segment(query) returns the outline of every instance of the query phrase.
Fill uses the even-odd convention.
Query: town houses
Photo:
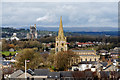
[[[62,17],[60,17],[60,23],[59,27],[58,36],[53,37],[52,34],[50,37],[54,38],[54,42],[39,42],[39,39],[37,39],[37,33],[36,29],[37,25],[35,24],[36,25],[30,27],[30,31],[27,35],[27,38],[29,39],[20,40],[17,38],[15,32],[12,37],[13,38],[11,38],[13,42],[8,41],[10,40],[5,41],[9,43],[8,47],[4,47],[9,49],[9,51],[5,51],[6,49],[2,52],[2,58],[3,62],[0,66],[4,69],[2,69],[3,73],[3,78],[11,80],[14,79],[18,79],[22,80],[24,78],[35,80],[36,79],[41,79],[46,80],[44,79],[53,80],[63,80],[70,79],[68,80],[81,79],[95,79],[95,80],[99,78],[104,79],[111,79],[109,78],[119,79],[120,75],[120,59],[119,61],[120,55],[120,51],[119,53],[120,48],[119,47],[115,47],[108,50],[104,50],[104,48],[97,49],[99,45],[101,46],[105,45],[109,46],[110,43],[100,42],[91,41],[81,42],[76,41],[74,42],[68,42],[67,39],[68,39],[64,34],[63,28]],[[67,61],[63,65],[66,66],[64,70],[63,70],[56,68],[56,62],[62,62],[63,61]],[[55,56],[57,55],[60,54],[57,58],[60,58],[58,61],[55,60],[56,58]],[[25,62],[27,58],[29,60],[28,63],[24,62],[25,59]],[[67,54],[71,53],[70,56]],[[71,54],[75,54],[73,55],[71,57]],[[66,59],[66,55],[67,57],[69,59]],[[30,65],[33,63],[34,63],[34,65]],[[32,59],[34,60],[36,61],[32,61]],[[45,41],[45,39],[42,40]],[[61,64],[58,65],[62,65],[62,63]],[[15,43],[14,45],[12,44]],[[62,59],[64,60],[59,60]]]

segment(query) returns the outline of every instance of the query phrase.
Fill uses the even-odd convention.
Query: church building
[[[59,28],[58,36],[56,38],[55,51],[55,53],[62,51],[67,51],[67,47],[66,38],[64,35],[62,21],[62,17],[61,15]]]
[[[70,61],[70,65],[77,64],[81,63],[79,62],[85,62],[83,61],[88,62],[90,62],[88,61],[93,62],[99,61],[100,56],[96,54],[96,51],[94,50],[72,50],[72,52],[76,54],[78,57],[72,59],[72,61]],[[61,51],[67,51],[68,50],[67,46],[66,37],[64,35],[62,22],[62,18],[61,16],[60,21],[59,29],[58,36],[56,38],[55,49],[55,53],[57,53]]]

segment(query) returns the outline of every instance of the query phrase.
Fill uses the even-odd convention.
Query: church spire
[[[60,22],[58,36],[56,38],[55,50],[55,54],[56,53],[60,51],[67,51],[66,37],[64,35],[62,21],[62,15],[60,18]]]
[[[59,28],[58,37],[64,37],[63,27],[62,22],[62,15],[60,18],[60,23]]]

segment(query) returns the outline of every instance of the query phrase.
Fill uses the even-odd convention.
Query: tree
[[[70,66],[70,62],[71,62],[73,58],[77,58],[76,54],[71,51],[64,51],[62,52],[58,52],[55,56],[55,64],[57,69],[61,71],[68,69]]]
[[[39,68],[37,67],[41,64],[39,63],[43,63],[43,60],[40,54],[35,51],[33,50],[35,49],[22,49],[24,50],[20,52],[16,57],[17,62],[16,63],[16,67],[17,69],[21,69],[24,70],[25,64],[25,60],[29,60],[31,62],[27,63],[27,70],[29,68],[34,69]]]
[[[42,58],[43,58],[44,62],[43,61],[44,66],[48,66],[47,59],[49,55],[48,53],[43,53],[45,54],[41,54]]]
[[[55,54],[49,54],[48,59],[47,57],[47,62],[49,66],[54,66],[55,56]]]
[[[55,49],[51,49],[50,52],[50,54],[55,54]]]
[[[2,57],[5,58],[6,57],[5,54],[2,54]]]
[[[56,46],[53,44],[52,43],[50,47],[53,48]]]
[[[9,44],[7,45],[11,48],[14,48],[15,47],[14,44]]]
[[[7,41],[3,39],[2,42],[2,51],[8,51],[10,48],[8,45]]]

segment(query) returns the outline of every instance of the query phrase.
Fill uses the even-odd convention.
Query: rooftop
[[[50,71],[49,69],[35,69],[34,71],[34,75],[39,76],[47,76]]]
[[[74,52],[96,52],[93,50],[71,50]]]
[[[11,74],[11,78],[15,78],[24,73],[22,70],[17,70],[17,71]]]
[[[48,74],[48,78],[60,78],[60,72],[49,72]]]

